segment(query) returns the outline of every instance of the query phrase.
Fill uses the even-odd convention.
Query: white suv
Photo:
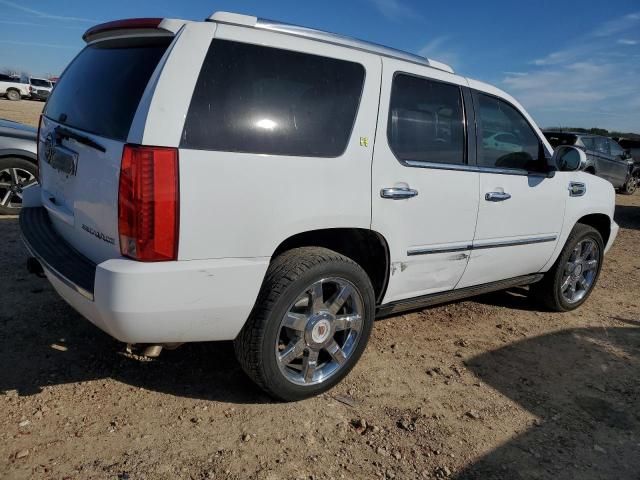
[[[595,285],[605,253],[615,239],[614,190],[609,182],[577,170],[585,154],[574,147],[562,147],[554,152],[531,118],[512,97],[493,87],[455,74],[449,66],[418,56],[332,34],[236,14],[216,13],[204,22],[147,19],[112,22],[92,28],[83,36],[87,44],[65,71],[46,105],[39,131],[40,186],[27,190],[20,221],[33,272],[44,273],[61,296],[90,321],[120,341],[158,347],[196,341],[234,340],[238,358],[247,374],[271,395],[284,400],[300,399],[329,389],[348,373],[364,350],[376,317],[524,284],[549,308],[561,311],[574,309],[584,302]],[[492,142],[501,133],[508,141]]]

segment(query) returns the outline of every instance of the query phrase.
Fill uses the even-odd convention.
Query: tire
[[[21,197],[23,188],[36,182],[36,165],[26,159],[15,157],[0,158],[0,215],[13,215],[18,214],[22,205],[22,199]]]
[[[546,273],[541,281],[530,286],[531,296],[552,311],[564,312],[576,309],[586,301],[596,284],[601,270],[604,251],[604,245],[602,237],[599,232],[590,226],[582,224],[576,224],[569,236],[561,253],[551,269]],[[589,255],[585,254],[589,244],[597,248]],[[572,285],[576,296],[570,300]],[[594,265],[591,260],[597,260]],[[575,253],[580,249],[579,255]]]
[[[303,247],[287,251],[272,261],[251,314],[234,343],[237,358],[246,374],[269,395],[282,401],[295,401],[317,395],[330,389],[346,376],[363,353],[371,332],[375,314],[375,299],[371,281],[362,268],[352,260],[329,249],[316,247]],[[346,300],[334,302],[336,298]]]
[[[14,89],[11,89],[6,91],[6,96],[9,100],[13,101],[17,101],[21,100],[21,96],[20,92]]]
[[[631,195],[635,193],[637,189],[638,185],[640,181],[640,175],[631,175],[627,181],[619,190],[621,194]]]

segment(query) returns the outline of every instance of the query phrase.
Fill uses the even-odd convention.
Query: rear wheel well
[[[333,228],[329,229],[316,230],[300,233],[288,238],[279,245],[272,256],[272,260],[282,253],[293,248],[308,246],[324,247],[337,252],[353,260],[363,268],[369,277],[373,286],[377,304],[381,302],[386,290],[389,271],[389,252],[387,243],[383,236],[371,230],[355,228]]]
[[[594,228],[599,232],[602,237],[604,244],[606,245],[608,241],[610,235],[611,223],[611,219],[607,215],[603,214],[591,214],[583,217],[579,219],[577,223],[588,225]]]
[[[27,161],[37,166],[37,160],[33,158],[26,155],[24,155],[13,153],[4,153],[0,151],[0,159],[9,158],[19,158]]]

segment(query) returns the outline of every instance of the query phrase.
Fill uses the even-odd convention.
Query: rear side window
[[[594,150],[594,141],[593,137],[581,137],[581,139],[582,143],[587,150]]]
[[[476,112],[478,129],[478,165],[488,167],[522,169],[534,171],[541,169],[543,165],[541,153],[541,142],[527,121],[517,109],[506,102],[497,98],[482,94],[477,94],[479,111]]]
[[[126,39],[100,42],[86,47],[71,63],[60,79],[48,100],[44,114],[52,119],[73,127],[105,137],[122,141],[126,140],[134,116],[140,100],[152,74],[170,43],[170,39]]]
[[[461,89],[457,86],[421,78],[406,74],[399,74],[394,77],[392,87],[387,134],[390,147],[400,161],[419,161],[452,164],[463,164],[465,160],[464,153],[465,136],[462,97]]]
[[[213,40],[204,61],[189,108],[180,144],[180,148],[298,156],[337,157],[345,151],[354,124],[365,77],[364,67],[356,63],[290,51],[223,40]]]
[[[609,143],[608,139],[604,137],[595,137],[594,140],[594,149],[596,152],[604,154],[609,155],[610,152]]]

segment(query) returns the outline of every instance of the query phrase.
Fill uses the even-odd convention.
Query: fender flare
[[[37,165],[37,155],[34,153],[29,151],[16,149],[4,149],[0,151],[0,158],[11,157],[18,157],[23,158]]]

